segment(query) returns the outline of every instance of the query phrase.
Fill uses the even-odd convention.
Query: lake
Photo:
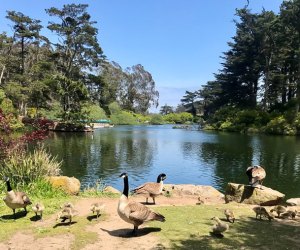
[[[91,133],[58,133],[52,132],[45,143],[50,152],[63,162],[62,167],[62,175],[73,176],[80,180],[83,188],[94,186],[97,180],[101,179],[102,183],[113,186],[121,191],[124,182],[118,177],[122,172],[128,172],[130,188],[133,188],[147,181],[156,181],[158,174],[165,173],[167,177],[165,183],[180,184],[187,184],[210,185],[223,192],[228,182],[243,183],[247,184],[248,180],[245,172],[247,167],[253,165],[262,165],[266,170],[267,174],[264,185],[286,194],[287,198],[300,197],[300,138],[291,136],[248,135],[235,133],[212,132],[180,129],[172,129],[172,125],[164,125],[160,126],[117,126],[113,128],[106,128],[98,129]]]

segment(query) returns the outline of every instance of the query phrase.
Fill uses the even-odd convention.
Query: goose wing
[[[16,197],[17,197],[25,204],[29,204],[29,205],[33,203],[31,202],[29,197],[28,196],[25,192],[14,192],[16,193]]]
[[[160,183],[148,182],[134,189],[133,192],[137,194],[148,194],[146,193],[155,194],[159,194],[161,193],[161,189],[162,185]]]
[[[163,222],[165,221],[165,217],[162,215],[158,213],[154,212],[146,206],[140,203],[139,203],[132,201],[130,202],[129,202],[127,207],[128,209],[129,215],[129,219],[139,224],[141,224],[144,222],[152,220],[157,220]]]
[[[254,167],[252,171],[252,177],[260,180],[265,178],[266,177],[266,173],[264,169],[261,167]]]

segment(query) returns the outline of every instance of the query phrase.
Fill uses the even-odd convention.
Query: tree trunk
[[[3,74],[4,76],[5,68],[6,68],[5,65],[4,65],[1,72],[0,77],[0,85],[2,84]]]

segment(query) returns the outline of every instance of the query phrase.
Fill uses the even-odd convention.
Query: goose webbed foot
[[[132,232],[131,231],[132,236],[137,236],[137,232],[138,228],[137,226],[134,226],[134,228]]]

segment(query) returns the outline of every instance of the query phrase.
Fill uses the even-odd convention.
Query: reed
[[[43,146],[40,146],[31,153],[25,152],[14,153],[12,154],[4,160],[1,166],[0,177],[4,178],[6,176],[10,177],[12,182],[16,185],[23,185],[32,183],[47,176],[55,176],[60,174],[61,170],[61,162],[57,161],[57,158],[52,156],[46,150]]]

